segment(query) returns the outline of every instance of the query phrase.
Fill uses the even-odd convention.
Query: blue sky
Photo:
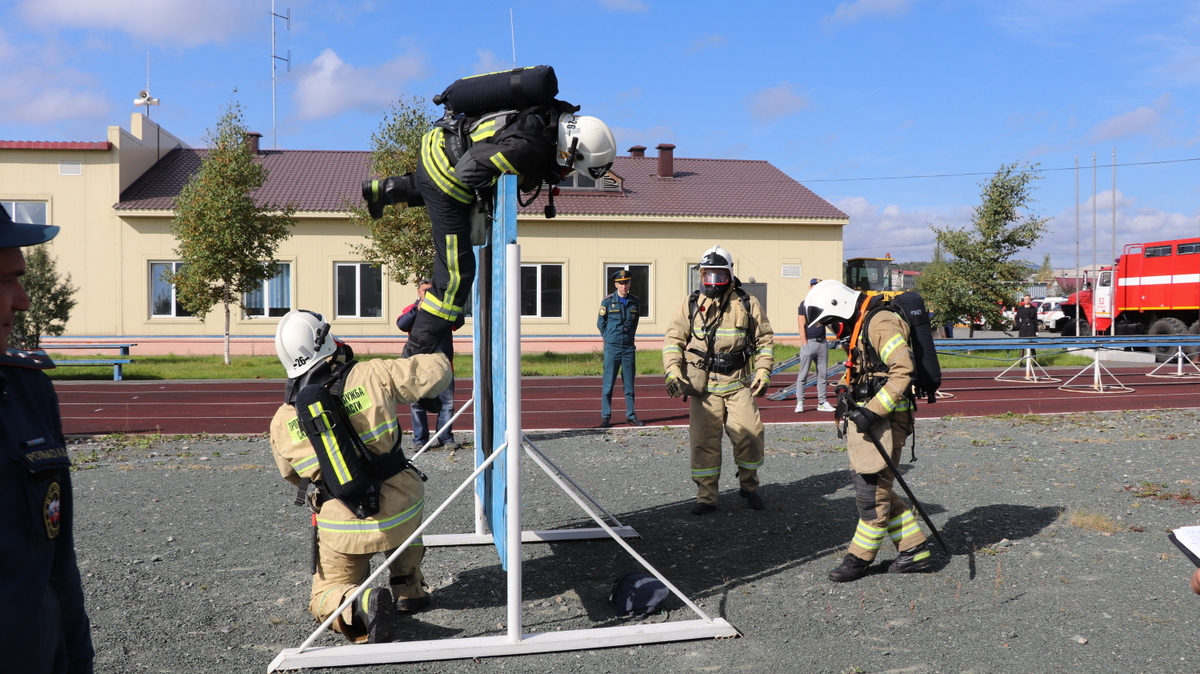
[[[1043,169],[1069,169],[1079,157],[1081,263],[1092,262],[1092,154],[1097,153],[1096,246],[1103,261],[1113,246],[1112,151],[1117,151],[1117,244],[1200,235],[1200,160],[1200,137],[1200,3],[1117,0],[849,0],[844,2],[607,0],[428,3],[420,2],[276,0],[276,13],[292,15],[291,29],[276,21],[276,54],[291,53],[291,72],[280,62],[277,74],[277,146],[287,149],[366,149],[391,102],[410,95],[429,99],[455,78],[512,66],[514,34],[518,65],[553,64],[563,97],[611,124],[622,152],[632,145],[676,144],[676,156],[767,160],[847,212],[852,219],[844,237],[847,256],[891,254],[899,260],[929,260],[933,225],[966,226],[981,183],[1004,162],[1038,162]],[[154,120],[196,146],[233,96],[245,106],[247,123],[271,146],[271,0],[7,0],[0,4],[0,79],[7,101],[0,108],[0,139],[97,141],[112,124],[128,127],[134,97],[146,84],[146,54],[150,53]],[[1036,264],[1049,252],[1056,267],[1075,266],[1075,172],[1046,170],[1036,185],[1035,213],[1052,218],[1050,233],[1025,256]]]

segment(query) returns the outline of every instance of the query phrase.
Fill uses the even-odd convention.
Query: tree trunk
[[[227,292],[223,300],[224,314],[224,364],[228,366],[230,362],[230,302]]]

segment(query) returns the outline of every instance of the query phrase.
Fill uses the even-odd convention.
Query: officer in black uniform
[[[0,471],[0,569],[0,594],[5,600],[0,616],[0,650],[4,657],[3,671],[54,674],[92,673],[94,653],[73,540],[73,504],[68,457],[54,388],[42,370],[55,367],[47,358],[7,347],[16,312],[29,310],[30,301],[19,279],[26,270],[21,247],[44,243],[57,235],[59,227],[13,222],[6,211],[0,207],[0,451],[4,451]]]
[[[601,422],[601,427],[606,428],[610,427],[612,393],[618,370],[621,374],[626,402],[626,417],[629,424],[635,426],[645,426],[637,417],[634,408],[634,381],[636,374],[636,356],[635,337],[640,316],[640,299],[630,293],[632,277],[626,269],[615,271],[612,277],[616,290],[601,301],[597,327],[603,337],[604,347]]]

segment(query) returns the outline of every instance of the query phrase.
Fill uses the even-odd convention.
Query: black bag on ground
[[[894,297],[890,302],[891,307],[904,318],[910,328],[909,342],[913,351],[916,379],[914,390],[916,398],[926,398],[929,403],[936,403],[936,393],[940,387],[942,378],[928,312],[924,301],[920,294],[915,291],[907,291]]]
[[[542,65],[467,77],[452,82],[441,94],[434,96],[433,101],[436,105],[444,105],[448,111],[473,116],[482,113],[509,109],[522,110],[531,106],[550,105],[559,92],[557,78],[552,67]]]
[[[627,572],[613,582],[609,600],[615,608],[617,617],[632,619],[638,619],[658,612],[661,604],[670,593],[666,585],[653,576],[643,572]]]

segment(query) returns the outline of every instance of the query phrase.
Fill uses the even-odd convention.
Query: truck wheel
[[[1189,346],[1184,348],[1184,351],[1195,363],[1197,354],[1200,354],[1200,347],[1196,346]],[[1200,320],[1198,320],[1189,327],[1188,334],[1193,335],[1200,335]]]
[[[1172,316],[1155,320],[1149,327],[1147,332],[1148,336],[1163,335],[1179,335],[1188,333],[1188,326],[1182,321]],[[1177,346],[1152,346],[1148,350],[1155,355],[1158,362],[1165,362],[1175,355],[1177,351]]]

